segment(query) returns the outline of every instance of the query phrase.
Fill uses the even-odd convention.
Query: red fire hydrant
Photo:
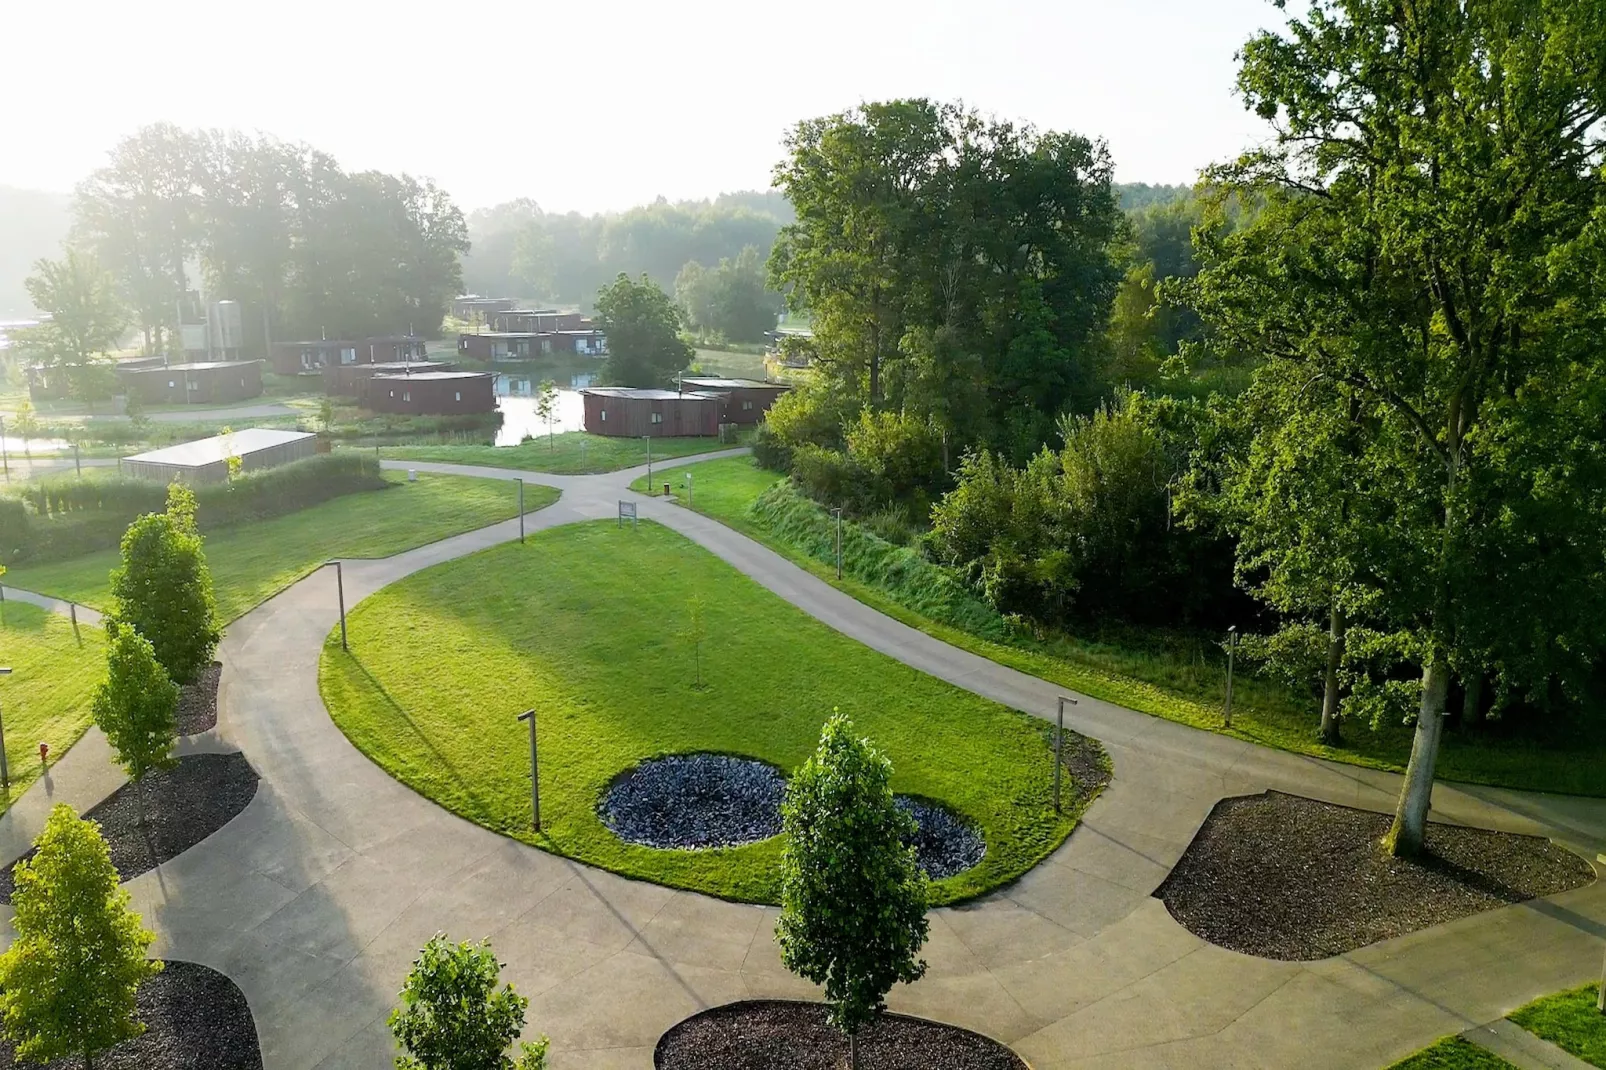
[[[48,763],[49,745],[46,741],[41,741],[38,746],[39,754],[42,766]]]

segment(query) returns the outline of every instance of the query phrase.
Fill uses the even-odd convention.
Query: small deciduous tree
[[[555,442],[553,434],[553,426],[556,409],[556,383],[548,378],[539,384],[535,408],[536,413],[547,425],[549,436],[549,450],[555,450]]]
[[[171,766],[176,730],[175,716],[179,690],[157,660],[151,643],[132,628],[113,621],[108,626],[112,637],[107,654],[107,675],[95,695],[92,708],[95,722],[106,735],[117,760],[135,784],[143,815],[141,781],[150,770]]]
[[[156,657],[173,681],[188,682],[209,662],[219,637],[212,583],[195,520],[196,504],[193,492],[176,483],[169,488],[167,510],[138,517],[125,532],[121,545],[121,565],[112,572],[113,619],[128,624],[149,641]]]
[[[548,1041],[544,1036],[534,1043],[524,1042],[517,1060],[506,1053],[523,1029],[528,1001],[507,985],[497,990],[500,968],[488,942],[452,944],[443,934],[436,934],[422,949],[400,994],[402,1006],[392,1011],[388,1026],[407,1054],[396,1058],[396,1070],[545,1070]]]
[[[891,763],[866,740],[854,736],[851,721],[837,713],[824,726],[817,751],[791,779],[782,813],[786,841],[781,869],[781,914],[776,933],[784,964],[793,972],[824,987],[832,1022],[849,1036],[851,1065],[857,1070],[857,1033],[885,1008],[885,996],[895,982],[911,983],[923,975],[927,966],[917,955],[927,936],[927,880],[906,840],[915,832],[913,819],[896,806],[890,786]]]
[[[704,601],[701,596],[693,596],[688,602],[687,626],[685,632],[685,638],[694,648],[695,689],[701,691],[704,687],[701,675],[701,646],[707,637],[706,609]]]
[[[36,844],[36,856],[17,865],[14,896],[16,940],[0,958],[0,1013],[5,1031],[21,1058],[43,1062],[71,1055],[81,1055],[85,1070],[93,1070],[95,1055],[122,1041],[142,1035],[145,1027],[135,1018],[138,985],[161,970],[162,963],[145,958],[155,934],[143,928],[140,916],[128,908],[129,894],[118,887],[119,877],[96,823],[79,819],[70,806],[57,804]]]

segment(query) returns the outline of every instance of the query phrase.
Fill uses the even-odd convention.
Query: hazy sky
[[[477,0],[453,3],[355,0],[0,0],[0,183],[64,191],[100,163],[115,140],[151,120],[265,132],[325,149],[349,169],[405,170],[435,178],[467,209],[528,195],[549,210],[591,211],[766,185],[788,124],[866,100],[915,95],[959,99],[1004,117],[1107,139],[1122,181],[1183,182],[1261,135],[1232,92],[1234,51],[1254,29],[1280,21],[1267,0],[813,0],[807,3]]]

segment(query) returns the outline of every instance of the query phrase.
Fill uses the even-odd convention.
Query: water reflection
[[[541,382],[549,378],[558,384],[553,407],[550,430],[555,433],[581,430],[583,426],[583,401],[578,391],[596,382],[596,374],[587,372],[567,375],[498,373],[494,382],[498,408],[503,414],[502,426],[495,439],[495,446],[515,445],[528,436],[538,438],[549,433],[548,421],[536,412],[537,396]]]

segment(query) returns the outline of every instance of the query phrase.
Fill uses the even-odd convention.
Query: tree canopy
[[[524,1043],[517,1061],[506,1053],[523,1029],[528,1001],[507,984],[499,989],[500,967],[488,942],[452,944],[443,934],[436,934],[419,953],[400,993],[401,1004],[388,1018],[393,1035],[407,1054],[396,1059],[397,1070],[544,1070],[548,1043],[545,1037],[534,1043]]]
[[[117,345],[128,324],[128,311],[117,294],[115,281],[91,254],[68,248],[60,260],[40,259],[24,284],[35,306],[50,317],[37,325],[15,332],[14,339],[23,353],[66,376],[70,393],[83,400],[92,401],[111,394],[112,376],[106,357]]]
[[[132,627],[120,626],[114,621],[109,626],[112,634],[107,653],[107,676],[95,694],[92,707],[95,722],[105,734],[119,764],[136,784],[151,770],[171,765],[176,732],[175,718],[179,691],[155,656],[152,644]]]
[[[664,388],[671,384],[677,372],[683,371],[691,362],[694,350],[680,338],[680,312],[664,291],[644,274],[638,282],[622,274],[598,293],[596,304],[596,323],[607,337],[609,351],[603,375],[609,383],[626,386]]]

